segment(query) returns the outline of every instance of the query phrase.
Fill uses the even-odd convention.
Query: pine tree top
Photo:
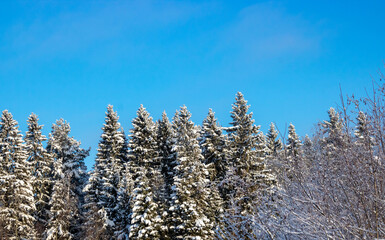
[[[338,113],[339,112],[336,112],[334,108],[331,107],[328,111],[329,121],[325,120],[322,125],[330,135],[334,135],[332,134],[338,132],[342,131],[342,122]]]

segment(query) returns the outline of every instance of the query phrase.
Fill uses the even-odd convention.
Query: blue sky
[[[377,79],[379,69],[384,71],[385,47],[384,15],[385,1],[281,1],[0,1],[0,110],[8,109],[20,123],[21,130],[25,133],[27,116],[32,112],[39,115],[41,124],[45,125],[44,134],[48,135],[52,122],[62,117],[70,122],[73,136],[82,142],[83,146],[92,148],[91,155],[87,160],[88,167],[92,166],[104,119],[104,113],[108,104],[113,104],[119,115],[122,125],[127,132],[140,104],[144,105],[156,120],[165,109],[170,118],[179,107],[185,104],[192,113],[194,122],[200,124],[210,108],[214,110],[221,124],[227,126],[231,119],[229,113],[237,91],[243,92],[250,105],[257,123],[265,133],[270,122],[276,122],[280,130],[284,130],[286,124],[293,123],[300,135],[311,132],[315,122],[327,118],[326,109],[339,103],[339,83],[346,94],[364,95],[365,89],[370,87],[372,78]]]

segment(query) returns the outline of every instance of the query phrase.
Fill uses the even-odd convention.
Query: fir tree
[[[374,144],[374,140],[371,136],[370,122],[367,118],[366,114],[361,111],[358,114],[357,118],[357,122],[356,129],[354,133],[357,139],[357,144],[363,146],[365,146],[369,151],[371,148]]]
[[[302,149],[304,160],[307,165],[308,169],[311,165],[315,160],[315,155],[314,144],[313,142],[308,135],[305,135],[305,137],[303,143]]]
[[[200,139],[200,145],[202,150],[202,154],[204,158],[204,162],[207,166],[210,171],[210,179],[215,182],[218,182],[222,180],[227,170],[226,161],[226,144],[224,135],[222,133],[222,129],[217,122],[213,111],[210,108],[208,115],[204,120],[202,126],[202,130]]]
[[[172,149],[172,145],[174,136],[174,130],[165,112],[162,112],[162,119],[158,120],[156,127],[157,130],[156,135],[156,139],[158,156],[160,160],[161,167],[161,171],[163,178],[163,185],[161,189],[162,191],[160,196],[161,204],[164,211],[162,214],[162,220],[164,228],[162,228],[163,233],[162,234],[163,238],[166,239],[170,237],[168,230],[168,226],[172,225],[172,220],[170,214],[168,210],[171,205],[171,199],[173,180],[173,169],[175,165],[175,155]]]
[[[328,152],[329,155],[333,155],[334,149],[335,151],[337,147],[341,147],[345,145],[345,139],[346,141],[343,131],[343,127],[342,122],[339,115],[335,110],[334,108],[330,108],[328,111],[329,119],[328,121],[324,120],[321,124],[322,129],[325,136],[322,141],[325,148]]]
[[[174,131],[170,122],[165,112],[162,113],[162,119],[158,121],[157,126],[156,139],[158,156],[160,159],[161,168],[164,179],[166,191],[165,195],[170,196],[171,191],[171,187],[173,180],[173,169],[175,161],[174,160],[174,153],[172,150],[172,142],[174,135]]]
[[[119,185],[118,198],[117,214],[120,216],[115,233],[115,237],[119,240],[128,240],[129,238],[131,219],[131,197],[134,189],[134,184],[132,174],[129,170],[128,164],[126,164],[125,175]]]
[[[172,215],[173,223],[171,227],[173,239],[212,239],[214,234],[214,222],[209,217],[214,209],[210,209],[211,193],[208,183],[208,172],[205,166],[202,162],[203,158],[197,139],[198,133],[191,119],[191,115],[185,106],[181,108],[178,116],[174,117],[174,126],[176,133],[173,150],[176,152],[176,165],[174,168],[174,180],[172,198],[172,204],[170,210]]]
[[[43,236],[45,240],[68,240],[76,238],[72,232],[71,234],[71,223],[73,223],[73,218],[72,214],[76,213],[77,207],[77,200],[74,195],[71,194],[71,182],[68,175],[66,176],[63,171],[61,160],[63,159],[57,159],[55,163],[55,181],[53,189],[52,197],[50,201],[50,218],[48,222],[47,228]]]
[[[163,185],[162,181],[161,172],[160,160],[158,156],[157,149],[155,126],[149,114],[142,105],[137,112],[137,116],[133,121],[133,129],[131,129],[131,140],[129,145],[131,150],[131,155],[136,173],[134,176],[134,188],[131,201],[132,205],[131,226],[129,237],[132,239],[159,239],[162,234],[162,221],[161,214],[163,211],[161,208],[161,203],[159,197],[160,190]]]
[[[271,123],[270,126],[269,130],[266,135],[266,140],[267,154],[270,156],[277,156],[280,151],[281,151],[283,146],[281,140],[278,138],[277,140],[278,134],[278,133],[276,130],[274,123]]]
[[[80,237],[81,231],[81,225],[83,220],[82,211],[82,207],[84,199],[83,190],[84,185],[87,179],[86,167],[83,160],[89,155],[89,150],[82,149],[80,146],[80,142],[69,136],[70,130],[70,125],[62,119],[56,121],[56,124],[53,124],[47,145],[48,152],[54,155],[56,163],[61,164],[54,168],[58,171],[59,168],[63,176],[60,178],[65,179],[70,182],[64,184],[69,184],[71,200],[74,202],[72,211],[72,215],[70,225],[70,232],[76,238]]]
[[[274,184],[275,178],[265,166],[265,138],[260,130],[260,126],[255,126],[252,117],[252,113],[248,113],[249,106],[241,93],[238,91],[231,115],[233,121],[229,124],[233,125],[227,129],[229,136],[230,158],[232,166],[227,175],[225,183],[227,190],[228,197],[225,202],[228,208],[235,204],[232,208],[238,209],[241,214],[247,214],[254,208],[250,205],[257,203],[254,201],[258,192],[268,188]]]
[[[295,128],[293,124],[291,124],[289,125],[288,134],[288,138],[286,148],[287,146],[287,153],[289,158],[296,159],[300,157],[301,157],[301,150],[302,144],[300,139],[296,132]]]
[[[32,214],[36,208],[35,208],[31,178],[32,178],[30,165],[26,160],[26,155],[23,144],[22,136],[18,128],[18,123],[13,118],[12,114],[6,110],[3,111],[0,123],[0,166],[1,170],[0,181],[0,221],[4,224],[4,229],[0,229],[5,239],[34,239],[35,235],[34,224],[35,220]]]
[[[100,195],[102,185],[101,176],[95,173],[95,169],[90,173],[90,177],[88,182],[84,188],[85,196],[85,202],[83,206],[85,218],[83,229],[83,235],[84,239],[90,240],[95,239],[103,239],[108,238],[107,231],[107,217],[106,212],[104,208],[100,203]]]
[[[118,220],[119,217],[117,213],[119,184],[124,173],[124,162],[126,158],[124,150],[125,148],[125,138],[122,132],[117,113],[113,109],[113,105],[108,105],[104,125],[102,128],[102,133],[96,160],[95,161],[94,170],[91,175],[88,183],[85,188],[86,198],[86,204],[85,204],[87,220],[86,225],[92,226],[96,224],[99,225],[98,221],[103,221],[103,226],[105,226],[105,232],[101,233],[102,236],[106,236],[106,238],[112,238],[117,230],[115,224]],[[104,218],[92,218],[89,216],[101,216]],[[103,214],[99,214],[101,210]],[[96,220],[98,222],[92,222]]]
[[[209,172],[209,182],[211,193],[210,207],[213,211],[207,214],[210,220],[215,222],[217,228],[223,228],[222,224],[223,210],[223,200],[225,192],[221,187],[221,181],[223,180],[228,169],[227,162],[226,163],[227,157],[226,139],[222,132],[222,127],[218,124],[213,111],[210,108],[207,117],[203,121],[201,132],[199,139],[203,157],[203,160]],[[218,194],[221,193],[222,197]]]
[[[50,211],[49,203],[51,196],[53,184],[52,178],[53,164],[53,156],[47,152],[43,145],[46,138],[41,132],[43,126],[38,124],[38,116],[32,113],[28,119],[28,130],[25,137],[27,160],[31,165],[33,178],[33,189],[35,200],[36,211],[33,213],[36,220],[36,229],[39,236],[43,233],[45,226],[49,219],[49,209]]]

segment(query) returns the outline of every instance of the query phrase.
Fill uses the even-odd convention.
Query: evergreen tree
[[[300,156],[301,158],[301,150],[302,144],[300,139],[296,132],[295,128],[293,124],[291,124],[290,123],[288,132],[287,149],[287,153],[289,158],[294,159],[298,159]]]
[[[280,139],[278,138],[277,140],[278,134],[278,132],[276,131],[274,123],[271,123],[270,126],[269,130],[266,136],[266,140],[267,154],[270,156],[277,156],[278,154],[282,149],[282,143]]]
[[[74,195],[71,194],[71,182],[68,175],[64,175],[61,159],[57,159],[54,165],[55,167],[55,181],[53,189],[52,197],[50,201],[50,218],[48,222],[47,228],[43,235],[45,240],[68,240],[76,238],[72,232],[71,234],[71,223],[73,222],[73,218],[72,214],[76,213],[77,207],[77,200]]]
[[[101,237],[112,238],[117,230],[115,224],[118,220],[119,217],[117,213],[119,184],[124,173],[124,162],[126,158],[124,150],[125,150],[125,137],[121,130],[120,122],[118,122],[119,118],[112,105],[108,105],[106,115],[105,122],[102,128],[103,133],[102,133],[96,160],[95,161],[94,170],[91,175],[88,183],[85,188],[86,198],[86,202],[85,206],[87,219],[86,225],[90,226],[99,225],[105,226],[105,231],[101,232]],[[100,216],[93,218],[91,216]]]
[[[35,227],[39,236],[44,232],[45,226],[49,219],[49,209],[50,211],[49,203],[51,196],[53,184],[52,178],[53,164],[53,156],[47,152],[43,145],[46,138],[41,132],[43,126],[38,124],[38,116],[32,113],[28,119],[28,130],[26,133],[25,137],[27,160],[30,164],[32,168],[33,182],[33,191],[34,193],[36,210],[34,214],[36,221]]]
[[[233,125],[226,130],[229,132],[229,138],[230,158],[232,166],[227,175],[225,183],[227,190],[228,197],[225,202],[228,208],[238,209],[239,214],[248,214],[254,208],[250,205],[256,204],[256,195],[263,190],[267,189],[275,183],[275,178],[265,166],[265,138],[260,130],[260,126],[255,126],[252,117],[252,113],[248,113],[249,106],[241,93],[238,91],[231,115],[233,121],[229,124]]]
[[[222,127],[218,124],[213,111],[210,108],[208,115],[203,121],[201,132],[199,139],[203,157],[203,160],[209,172],[209,182],[211,193],[210,207],[213,211],[206,214],[211,221],[215,221],[216,228],[223,228],[222,224],[223,210],[224,205],[223,200],[225,192],[221,187],[221,182],[224,178],[228,167],[226,162],[227,158],[226,138],[222,133]],[[207,215],[211,212],[211,216]],[[221,193],[222,197],[218,194]]]
[[[226,162],[226,143],[224,135],[222,133],[222,129],[217,122],[213,111],[210,108],[208,115],[204,120],[202,126],[201,137],[199,138],[202,151],[202,154],[204,158],[204,162],[207,166],[210,171],[211,180],[217,183],[222,180],[225,174],[227,169]]]
[[[357,118],[357,122],[356,129],[354,133],[357,139],[357,144],[363,146],[365,146],[369,151],[374,144],[374,140],[372,136],[371,138],[371,132],[369,120],[367,118],[366,114],[361,111],[358,114]]]
[[[70,232],[76,238],[80,237],[83,218],[82,213],[82,207],[84,199],[83,191],[82,190],[87,179],[86,167],[83,160],[89,155],[89,150],[82,149],[80,146],[80,142],[69,136],[70,130],[70,125],[62,119],[56,121],[56,124],[53,124],[47,145],[48,152],[54,155],[55,160],[58,165],[55,169],[63,174],[62,179],[65,179],[70,182],[63,185],[69,184],[70,194],[71,200],[74,202],[72,212],[70,227]]]
[[[343,128],[342,121],[340,118],[339,114],[336,112],[334,108],[330,108],[328,111],[329,119],[327,122],[325,119],[321,125],[323,132],[325,136],[322,141],[325,149],[328,153],[329,155],[333,155],[333,153],[336,149],[345,145],[346,138],[345,137],[343,132]]]
[[[32,214],[36,208],[35,208],[31,178],[32,178],[30,165],[26,160],[26,155],[23,144],[22,136],[18,128],[18,123],[13,118],[12,114],[5,110],[2,114],[0,124],[0,167],[1,171],[0,180],[0,220],[4,226],[4,229],[0,229],[3,236],[7,239],[35,239],[35,235],[34,224],[35,220]]]
[[[308,169],[314,161],[315,159],[315,153],[314,144],[312,140],[310,139],[308,135],[306,135],[304,139],[302,149],[304,160],[307,165]]]
[[[117,229],[115,235],[118,240],[128,240],[129,238],[131,219],[131,196],[134,190],[134,184],[131,171],[127,163],[126,164],[125,175],[119,185],[118,198],[117,214],[120,216],[119,220],[117,224]]]
[[[174,168],[174,180],[172,198],[172,203],[170,210],[172,215],[173,223],[171,227],[172,235],[172,239],[212,239],[214,234],[214,222],[207,216],[212,216],[213,209],[210,209],[211,193],[208,183],[208,172],[205,166],[202,162],[203,158],[197,139],[198,135],[197,129],[194,127],[194,123],[190,120],[191,115],[185,106],[181,108],[177,117],[174,117],[174,127],[176,130],[173,149],[176,153],[176,165]]]
[[[175,154],[172,149],[174,134],[174,130],[165,112],[163,112],[161,119],[157,121],[156,130],[156,139],[158,156],[160,160],[161,167],[161,171],[163,178],[163,185],[161,189],[160,199],[161,203],[161,207],[164,211],[161,216],[162,218],[163,226],[167,226],[162,228],[162,235],[164,239],[170,238],[168,226],[172,224],[171,216],[168,210],[171,205],[171,199],[173,180],[173,171],[175,164]]]
[[[108,238],[107,231],[107,216],[106,212],[104,208],[100,203],[100,195],[102,188],[102,180],[100,175],[96,173],[96,163],[94,169],[95,170],[90,173],[90,177],[88,182],[84,188],[85,196],[85,202],[83,206],[85,218],[83,229],[83,235],[84,239],[90,240],[95,239],[103,239]]]
[[[132,239],[159,239],[162,234],[162,220],[161,215],[163,211],[161,208],[160,194],[163,184],[162,180],[160,160],[158,156],[157,149],[155,126],[149,114],[142,105],[137,112],[137,116],[133,121],[133,128],[131,131],[131,140],[129,145],[131,150],[131,156],[136,172],[134,176],[134,188],[131,201],[132,205],[131,226],[129,237]]]
[[[166,190],[165,196],[170,196],[171,191],[171,187],[173,180],[173,168],[175,163],[174,158],[174,153],[172,150],[172,143],[174,135],[174,131],[170,122],[165,112],[162,113],[162,119],[158,121],[157,126],[156,138],[158,157],[159,155],[162,172],[163,177],[164,175],[164,179]]]

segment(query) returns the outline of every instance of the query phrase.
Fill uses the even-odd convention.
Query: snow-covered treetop
[[[132,120],[133,127],[130,131],[131,137],[129,145],[131,149],[132,153],[131,153],[139,165],[146,164],[154,163],[154,159],[156,156],[156,138],[155,125],[150,115],[141,104],[137,112],[137,117]]]
[[[39,148],[39,150],[43,150],[42,143],[44,141],[48,139],[43,135],[42,134],[41,130],[43,126],[38,124],[38,117],[36,114],[32,113],[28,118],[27,122],[28,124],[28,129],[27,131],[24,139],[28,148],[32,148],[34,149]]]
[[[291,123],[290,122],[288,133],[288,139],[287,144],[288,152],[289,156],[294,156],[296,157],[300,155],[300,151],[301,149],[302,143],[299,137],[296,132],[294,125]]]

